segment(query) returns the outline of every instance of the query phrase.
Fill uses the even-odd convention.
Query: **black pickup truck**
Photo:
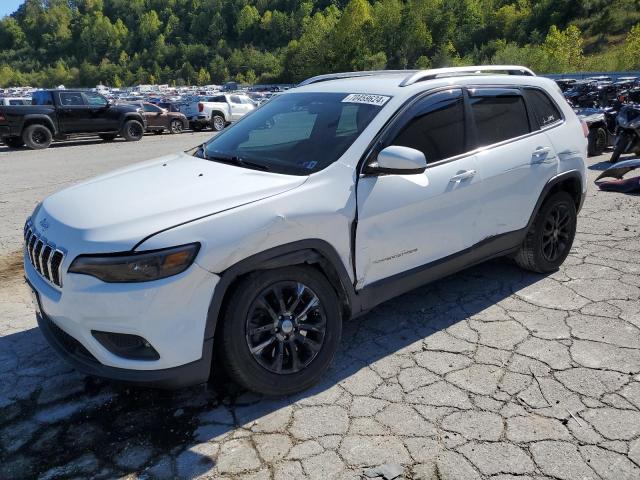
[[[97,135],[105,141],[112,141],[120,134],[126,141],[139,141],[143,136],[147,125],[144,116],[138,107],[130,105],[112,104],[103,96],[95,92],[75,90],[43,90],[34,92],[31,106],[0,106],[0,141],[15,149],[24,145],[33,149],[43,149],[48,147],[53,140],[62,140],[77,135]]]

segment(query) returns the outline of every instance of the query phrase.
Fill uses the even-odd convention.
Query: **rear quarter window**
[[[534,88],[528,88],[524,89],[528,104],[537,123],[540,128],[544,128],[562,120],[562,117],[555,103],[541,90]]]

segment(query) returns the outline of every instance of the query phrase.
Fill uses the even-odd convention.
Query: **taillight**
[[[199,112],[203,112],[204,108],[204,107],[203,103],[198,103],[198,110]]]
[[[581,120],[581,123],[583,131],[585,137],[586,139],[589,135],[589,128],[587,124],[584,120]]]
[[[4,116],[3,112],[0,112],[0,122],[4,122],[6,121],[6,117]]]

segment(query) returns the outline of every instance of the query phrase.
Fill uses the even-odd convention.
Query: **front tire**
[[[23,142],[28,147],[36,150],[48,148],[53,140],[52,132],[46,126],[39,124],[31,124],[24,131],[22,137]]]
[[[588,156],[597,156],[602,155],[607,145],[607,133],[605,129],[601,127],[599,127],[590,130],[588,138]]]
[[[624,152],[626,148],[628,141],[626,137],[626,133],[622,133],[617,139],[614,148],[610,161],[611,163],[615,163],[619,161],[620,157]]]
[[[141,140],[144,135],[144,127],[139,121],[135,120],[129,120],[124,123],[122,131],[122,137],[127,141],[137,141]]]
[[[321,273],[309,267],[292,266],[284,268],[262,271],[250,275],[237,285],[227,307],[221,331],[222,349],[229,376],[247,389],[273,396],[287,395],[307,389],[317,382],[329,366],[339,345],[342,326],[341,311],[337,296],[331,285]]]
[[[537,214],[531,227],[522,245],[515,258],[516,263],[523,269],[539,273],[548,273],[556,271],[568,256],[575,236],[577,221],[577,213],[575,204],[572,197],[566,192],[562,191],[553,194],[545,201]]]

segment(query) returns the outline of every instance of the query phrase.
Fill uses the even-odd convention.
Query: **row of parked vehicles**
[[[55,140],[65,140],[75,136],[96,135],[105,141],[112,141],[119,136],[128,141],[139,141],[145,132],[178,134],[188,129],[199,131],[208,128],[219,131],[256,108],[257,104],[244,94],[221,94],[208,97],[195,97],[189,101],[178,104],[162,102],[153,103],[142,100],[125,102],[109,100],[101,94],[93,91],[52,89],[35,91],[31,98],[0,98],[0,141],[12,148],[27,147],[33,149],[45,149]]]
[[[561,79],[556,81],[563,92],[566,99],[578,115],[585,123],[589,130],[588,155],[593,156],[601,155],[608,147],[613,147],[613,152],[610,160],[613,164],[618,161],[621,155],[629,153],[640,154],[640,79],[636,77],[621,77],[614,83],[610,77],[602,76],[583,80]]]

